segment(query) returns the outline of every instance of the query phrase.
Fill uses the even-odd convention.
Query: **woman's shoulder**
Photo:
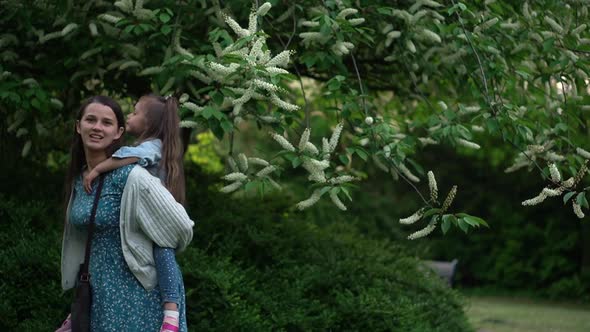
[[[132,170],[136,165],[132,164],[130,165],[126,165],[118,168],[106,174],[111,181],[116,184],[119,184],[120,186],[124,186],[127,181],[127,179]]]

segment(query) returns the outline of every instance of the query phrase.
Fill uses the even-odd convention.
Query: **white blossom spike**
[[[563,181],[561,185],[565,188],[571,188],[575,183],[575,179],[572,177],[570,177],[570,178],[564,181]]]
[[[545,155],[545,158],[550,161],[553,161],[557,162],[562,161],[566,158],[565,157],[556,153],[552,151],[548,151]]]
[[[320,25],[321,24],[317,21],[303,21],[299,24],[302,26],[307,27],[319,27]]]
[[[273,172],[276,170],[276,167],[272,165],[269,165],[261,170],[257,173],[256,174],[257,177],[264,177]]]
[[[230,168],[233,172],[239,172],[239,169],[235,160],[232,156],[228,156],[228,157],[227,161]]]
[[[270,67],[284,67],[288,66],[291,54],[293,53],[293,51],[289,51],[285,50],[287,51],[283,51],[274,57],[265,64],[265,66]]]
[[[263,166],[265,167],[270,165],[269,162],[263,159],[254,157],[249,157],[248,160],[249,163],[255,165]]]
[[[256,14],[261,17],[266,15],[271,8],[273,6],[268,2],[266,2],[260,6],[257,11]]]
[[[406,42],[406,48],[412,53],[416,53],[416,48],[414,44],[411,40],[408,39]]]
[[[558,24],[555,20],[548,16],[546,16],[543,18],[546,23],[550,25],[552,29],[554,29],[557,33],[562,34],[563,34],[564,31],[562,26]]]
[[[312,143],[308,141],[305,145],[304,150],[314,155],[318,155],[319,153],[319,151],[316,146]]]
[[[540,194],[530,199],[523,201],[522,204],[524,206],[530,206],[537,205],[544,201],[547,197],[542,191]]]
[[[480,145],[477,144],[473,142],[460,138],[458,138],[457,141],[458,145],[473,149],[480,149]]]
[[[140,76],[155,75],[161,73],[163,70],[164,72],[164,67],[160,66],[155,66],[153,67],[149,67],[142,70],[136,75]]]
[[[122,18],[123,17],[118,17],[113,15],[107,14],[102,14],[98,16],[98,18],[109,23],[114,24],[118,23]]]
[[[281,145],[284,149],[293,152],[295,152],[295,147],[284,137],[283,136],[276,133],[271,133],[271,135],[275,141]]]
[[[431,198],[432,201],[436,201],[438,198],[438,192],[437,183],[433,172],[431,171],[430,170],[427,174],[429,183],[430,194]]]
[[[225,180],[232,181],[244,181],[248,179],[248,176],[245,174],[241,172],[234,172],[223,176],[224,181]]]
[[[561,175],[557,167],[554,163],[550,163],[552,164],[549,164],[549,169],[551,178],[554,182],[558,182],[561,181]]]
[[[247,171],[249,166],[248,164],[248,160],[245,154],[241,153],[238,155],[238,159],[237,161],[239,169],[243,172],[245,172]]]
[[[541,193],[547,197],[553,197],[561,195],[563,193],[563,189],[561,188],[552,189],[548,188],[544,188]]]
[[[299,210],[303,210],[310,207],[311,206],[318,202],[321,197],[321,193],[319,189],[316,189],[309,198],[296,204],[296,206]]]
[[[61,30],[61,36],[65,36],[64,37],[74,30],[78,27],[78,25],[74,23],[71,23],[69,24]]]
[[[250,33],[247,29],[243,29],[234,19],[229,16],[226,15],[224,18],[225,21],[231,29],[235,32],[238,37],[245,37],[250,35]]]
[[[349,19],[348,21],[352,26],[356,26],[364,23],[365,22],[365,18],[352,18],[354,19]]]
[[[270,101],[275,105],[278,107],[287,111],[295,111],[299,110],[300,106],[292,104],[280,99],[276,94],[271,94],[271,96]]]
[[[576,147],[576,153],[580,155],[581,156],[586,159],[590,159],[590,152],[587,151],[583,149],[578,147],[577,149]]]
[[[184,128],[198,128],[199,126],[198,122],[197,122],[190,120],[184,120],[179,122],[179,127]]]
[[[358,12],[358,10],[354,8],[345,8],[338,13],[337,18],[342,19],[346,19],[347,16],[357,14]]]
[[[574,212],[578,218],[583,219],[585,216],[582,210],[580,205],[574,200],[572,202]]]
[[[342,175],[344,176],[340,176],[333,178],[329,179],[328,182],[329,183],[333,185],[336,185],[349,182],[356,180],[356,178],[352,176],[348,175]]]
[[[92,36],[97,36],[99,35],[97,27],[95,23],[94,22],[90,22],[88,27],[89,27],[90,32]]]
[[[422,218],[424,211],[424,209],[419,209],[419,210],[415,212],[415,213],[408,217],[400,219],[399,222],[402,224],[412,224],[418,221]]]
[[[416,183],[420,182],[420,179],[412,173],[411,172],[404,164],[399,164],[398,168],[401,173],[409,180]]]
[[[335,191],[331,190],[330,190],[329,194],[332,201],[340,210],[346,211],[347,209],[338,196],[338,195]]]
[[[586,24],[582,24],[570,32],[574,35],[578,35],[585,30],[586,30],[587,26]]]
[[[406,238],[409,240],[413,240],[424,237],[433,232],[436,227],[436,223],[431,223],[421,230],[418,231],[411,234]]]
[[[243,185],[243,183],[239,181],[237,181],[220,189],[221,192],[225,193],[229,193],[233,192],[238,189]]]
[[[254,79],[249,82],[253,83],[251,84],[259,88],[266,90],[270,92],[275,92],[279,90],[280,88],[277,86],[271,83],[269,83],[259,79]]]
[[[338,124],[334,130],[331,137],[329,141],[329,151],[330,153],[334,151],[338,143],[340,136],[341,133],[344,126],[344,124],[342,122]]]

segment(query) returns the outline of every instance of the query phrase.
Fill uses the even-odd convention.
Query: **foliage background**
[[[257,22],[267,35],[265,47],[275,55],[286,49],[294,50],[285,74],[263,76],[287,91],[280,97],[301,107],[300,112],[287,112],[265,99],[245,103],[241,123],[224,102],[237,96],[227,88],[232,77],[220,77],[205,83],[194,71],[206,72],[211,61],[242,66],[238,78],[245,84],[252,73],[245,58],[217,55],[213,43],[249,45],[252,35],[238,40],[221,15],[227,12],[245,27],[252,4],[239,1],[117,1],[58,1],[0,1],[0,156],[1,201],[0,327],[13,326],[33,312],[36,319],[22,321],[23,330],[44,330],[56,325],[67,310],[69,295],[59,294],[58,269],[62,203],[62,183],[74,114],[82,99],[100,92],[116,97],[128,110],[135,99],[147,92],[188,94],[190,104],[182,106],[183,119],[197,122],[197,128],[184,133],[190,145],[187,158],[191,215],[202,221],[198,228],[202,236],[181,260],[195,311],[191,321],[204,329],[300,329],[347,326],[356,329],[468,330],[457,294],[416,271],[415,258],[460,259],[458,278],[460,287],[487,287],[504,291],[522,291],[542,297],[589,301],[590,271],[590,227],[586,219],[578,220],[560,196],[526,209],[520,203],[546,187],[558,186],[550,181],[547,162],[556,162],[565,179],[576,174],[585,160],[575,149],[588,147],[588,56],[590,48],[587,1],[440,1],[440,5],[425,5],[428,1],[272,1],[272,10]],[[268,130],[287,135],[294,144],[309,123],[312,142],[321,142],[341,120],[346,126],[327,175],[351,174],[362,179],[343,213],[326,198],[309,210],[297,211],[292,206],[313,192],[306,171],[277,154],[277,144],[269,139]],[[438,228],[429,240],[409,243],[405,238],[419,226],[400,226],[398,221],[426,205],[409,181],[391,179],[405,166],[424,181],[426,170],[434,169],[443,195],[455,184],[460,188],[451,213],[464,211],[487,220],[491,228],[470,229],[467,236],[456,226],[443,238]],[[271,191],[257,197],[264,180],[233,196],[219,195],[227,154],[265,157],[281,168],[282,194]],[[355,7],[364,22],[358,26],[337,17],[343,7]],[[350,54],[338,54],[331,47],[347,41],[355,46]],[[301,32],[320,32],[321,41],[307,40]],[[520,159],[524,167],[516,173],[503,172]],[[584,196],[587,180],[568,191]],[[479,150],[467,149],[460,141],[478,142]],[[262,120],[268,114],[280,121],[271,125]],[[423,193],[429,191],[423,181],[414,185]],[[33,276],[49,280],[42,288]],[[426,137],[440,144],[424,145]],[[119,17],[117,24],[103,14]]]

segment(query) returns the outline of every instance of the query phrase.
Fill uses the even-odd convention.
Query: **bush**
[[[191,215],[198,219],[194,245],[179,257],[183,267],[188,298],[190,325],[197,330],[225,331],[230,330],[273,330],[298,331],[321,330],[420,331],[470,331],[463,313],[459,296],[440,282],[417,271],[417,261],[409,256],[404,248],[386,241],[375,241],[359,235],[355,228],[343,220],[333,219],[331,223],[321,227],[296,217],[300,215],[291,213],[284,195],[273,195],[272,201],[246,198],[234,199],[206,190],[209,185],[208,181],[200,181],[198,189],[194,184],[191,192],[201,199],[191,204]]]
[[[59,215],[62,209],[46,202],[38,201],[23,202],[19,199],[9,198],[0,194],[0,261],[0,331],[49,331],[59,325],[65,317],[71,296],[69,293],[64,294],[61,289],[60,271],[61,228],[56,226],[61,219]]]
[[[261,331],[357,330],[388,331],[471,331],[463,312],[461,300],[456,292],[444,286],[440,280],[426,275],[417,269],[417,261],[410,257],[406,249],[386,241],[375,241],[360,235],[354,227],[341,220],[321,226],[300,219],[289,209],[285,195],[274,195],[272,201],[255,198],[231,198],[216,191],[218,184],[205,178],[189,181],[189,213],[197,221],[195,238],[191,246],[178,257],[183,271],[187,293],[188,318],[191,331],[231,331],[238,330]],[[58,326],[68,312],[71,293],[61,293],[59,270],[60,242],[63,223],[61,206],[51,201],[26,201],[0,194],[0,216],[3,221],[0,227],[0,278],[0,330],[49,331]]]

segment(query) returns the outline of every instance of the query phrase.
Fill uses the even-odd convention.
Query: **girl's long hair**
[[[138,141],[142,142],[148,139],[159,138],[162,142],[162,155],[159,165],[160,172],[165,173],[164,184],[165,186],[179,203],[184,204],[185,200],[185,182],[183,166],[183,156],[184,150],[180,138],[180,130],[179,128],[180,120],[178,112],[178,102],[176,98],[172,97],[165,98],[160,96],[150,94],[139,98],[145,102],[145,114],[147,122],[147,129],[139,136]]]
[[[80,136],[74,126],[73,137],[70,150],[70,161],[68,170],[66,176],[65,190],[66,194],[65,198],[66,204],[70,198],[72,191],[72,187],[75,180],[82,172],[83,168],[87,164],[83,143]],[[83,102],[79,109],[76,117],[76,121],[80,121],[84,114],[88,105],[95,103],[106,106],[112,109],[117,119],[117,128],[125,127],[125,118],[120,106],[116,101],[111,98],[104,96],[93,96]],[[106,150],[107,157],[110,157],[117,149],[121,147],[121,139],[116,139]]]

